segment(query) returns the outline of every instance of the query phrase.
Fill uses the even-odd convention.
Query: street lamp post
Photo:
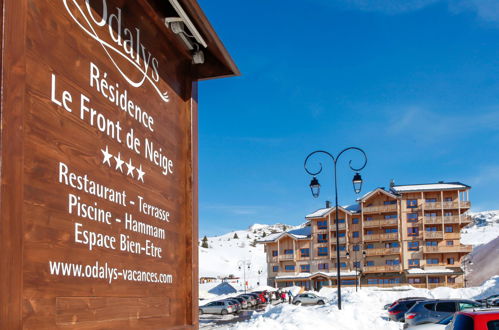
[[[243,270],[244,292],[245,294],[247,290],[246,279],[246,266],[249,270],[250,269],[251,263],[249,260],[240,260],[238,263],[239,270]]]
[[[323,154],[329,156],[333,162],[334,187],[335,195],[335,211],[336,234],[337,232],[336,239],[337,281],[338,308],[341,310],[341,294],[340,265],[339,237],[338,212],[338,200],[337,177],[337,161],[344,152],[351,150],[360,152],[364,158],[363,164],[358,168],[352,167],[352,160],[349,161],[349,168],[356,173],[353,178],[352,182],[354,190],[357,194],[361,191],[362,183],[363,182],[359,172],[367,165],[367,157],[365,153],[362,149],[355,147],[349,147],[344,149],[335,157],[327,151],[319,150],[310,153],[306,158],[304,164],[305,171],[313,177],[309,186],[311,190],[313,197],[318,198],[320,191],[320,185],[316,176],[322,172],[322,163],[319,163],[320,167],[318,171],[310,171],[307,167],[307,163],[311,156],[318,154]]]
[[[357,244],[355,245],[354,246],[354,258],[355,276],[355,287],[356,293],[358,290],[358,284],[360,287],[359,274],[359,266],[358,268],[359,261],[357,258],[358,244]],[[366,254],[366,253],[364,250],[362,253],[363,258],[365,258]],[[349,252],[346,253],[347,258],[351,257],[350,256]]]

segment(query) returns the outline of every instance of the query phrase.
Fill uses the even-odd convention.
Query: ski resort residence
[[[338,208],[338,233],[336,230],[335,209],[326,201],[326,208],[320,209],[306,216],[307,224],[302,228],[269,235],[259,242],[265,245],[268,268],[268,284],[277,287],[284,287],[294,285],[317,290],[324,286],[335,286],[338,263],[341,271],[341,285],[354,286],[356,281],[362,286],[396,286],[407,284],[422,288],[432,288],[440,286],[462,287],[464,283],[462,264],[463,257],[471,251],[471,246],[465,246],[460,243],[460,229],[470,223],[472,219],[466,213],[470,209],[469,192],[470,186],[456,182],[448,183],[440,182],[431,184],[396,185],[392,183],[390,189],[378,188],[358,199],[356,204]],[[339,263],[336,257],[336,248],[340,251]]]

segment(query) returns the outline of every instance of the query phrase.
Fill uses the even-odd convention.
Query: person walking
[[[292,302],[292,300],[293,296],[291,291],[289,289],[288,291],[288,303],[291,304]]]
[[[282,303],[284,303],[286,299],[286,293],[283,291],[281,294],[281,299]]]

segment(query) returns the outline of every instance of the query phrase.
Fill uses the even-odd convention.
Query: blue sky
[[[391,178],[398,184],[444,181],[459,181],[473,186],[470,195],[474,210],[499,209],[499,2],[485,0],[434,0],[378,1],[356,0],[262,1],[198,0],[241,70],[241,77],[200,82],[200,180],[200,234],[212,235],[246,227],[254,223],[302,223],[306,214],[323,206],[325,199],[334,199],[329,163],[324,162],[325,174],[319,177],[322,185],[321,196],[313,200],[308,187],[310,178],[303,169],[303,160],[309,152],[322,148],[334,154],[347,146],[358,146],[366,151],[370,161],[362,173],[364,180],[363,193],[377,187],[388,186]],[[351,186],[352,173],[347,166],[349,158],[359,161],[355,154],[345,154],[338,167],[340,204],[352,203],[356,197]]]

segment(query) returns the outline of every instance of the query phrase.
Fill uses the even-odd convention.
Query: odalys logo
[[[89,0],[80,1],[76,0],[62,0],[67,11],[76,24],[87,34],[100,44],[108,57],[118,71],[129,84],[136,88],[140,87],[147,81],[152,85],[164,102],[169,102],[169,98],[168,93],[160,90],[158,84],[160,80],[159,71],[159,64],[157,58],[153,57],[151,53],[141,42],[141,31],[137,27],[129,28],[122,25],[122,8],[115,7],[112,12],[108,6],[107,0],[98,0],[102,2],[101,17],[96,17]],[[132,79],[118,63],[120,57],[129,62],[137,71],[139,78]],[[108,33],[114,43],[109,43],[101,38],[99,34]]]

